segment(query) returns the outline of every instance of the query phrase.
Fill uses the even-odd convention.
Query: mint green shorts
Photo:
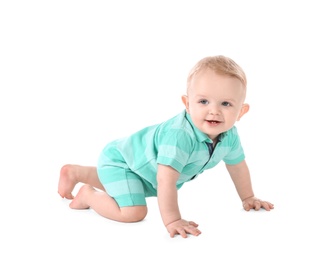
[[[157,191],[151,184],[129,169],[125,163],[123,162],[122,158],[114,158],[116,153],[111,153],[111,157],[107,152],[103,151],[100,157],[97,169],[98,176],[100,181],[104,187],[106,191],[117,203],[120,207],[137,206],[146,205],[146,197],[152,197],[157,196]]]
[[[117,167],[110,166],[98,168],[98,176],[100,181],[109,195],[114,198],[117,203],[120,207],[134,206],[141,205],[146,205],[146,197],[156,196],[157,192],[150,184],[142,180],[142,178],[133,172],[128,169],[121,168]]]

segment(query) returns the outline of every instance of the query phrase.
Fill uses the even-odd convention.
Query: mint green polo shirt
[[[219,136],[219,141],[213,151],[211,148],[212,140],[205,134],[195,127],[189,114],[184,111],[170,119],[162,123],[150,126],[140,130],[125,138],[118,139],[108,144],[104,149],[103,156],[107,156],[107,164],[111,161],[111,166],[124,168],[138,175],[157,191],[157,182],[156,177],[158,164],[168,165],[178,171],[180,175],[177,184],[178,190],[184,183],[193,179],[206,170],[214,167],[222,160],[227,164],[237,164],[245,159],[244,153],[237,130],[235,126]],[[102,163],[102,158],[100,158],[99,166]]]

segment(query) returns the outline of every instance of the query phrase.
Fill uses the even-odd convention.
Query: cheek
[[[196,111],[196,106],[192,105],[193,104],[188,102],[186,106],[186,109],[189,114],[191,113],[195,113]]]
[[[189,108],[189,112],[195,115],[199,115],[203,113],[203,109],[202,108],[195,105],[190,105]]]
[[[240,119],[241,115],[240,111],[238,111],[235,116],[235,119],[238,120]]]
[[[227,111],[225,114],[225,117],[226,115],[227,119],[231,119],[234,120],[238,119],[240,114],[239,111]]]

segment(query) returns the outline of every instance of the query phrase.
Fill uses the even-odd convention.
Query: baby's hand
[[[271,203],[270,202],[261,200],[255,197],[249,197],[242,201],[244,210],[249,211],[250,209],[259,210],[260,208],[264,208],[265,210],[269,211],[274,208],[274,205]]]
[[[192,221],[188,221],[181,219],[171,223],[166,226],[167,229],[170,234],[171,237],[173,237],[177,234],[181,235],[183,238],[187,238],[187,234],[191,234],[195,236],[197,236],[201,234],[201,232],[198,228],[197,230],[198,224]]]

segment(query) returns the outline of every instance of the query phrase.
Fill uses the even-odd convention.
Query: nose
[[[212,115],[220,115],[221,112],[220,111],[219,107],[215,105],[211,107],[210,106],[209,114]]]

